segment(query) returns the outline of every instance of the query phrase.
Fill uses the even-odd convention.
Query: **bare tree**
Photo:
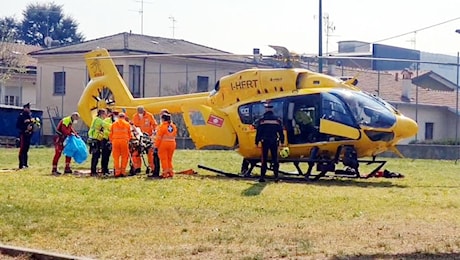
[[[0,84],[4,84],[8,79],[10,79],[13,74],[20,73],[25,73],[24,60],[26,56],[15,48],[20,44],[14,42],[14,38],[12,34],[3,36],[0,42]]]

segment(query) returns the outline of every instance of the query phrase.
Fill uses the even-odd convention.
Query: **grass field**
[[[46,148],[35,148],[30,151],[30,169],[18,171],[1,170],[0,175],[0,243],[99,259],[264,259],[268,258],[307,259],[460,259],[460,164],[450,161],[391,159],[386,166],[390,171],[400,172],[407,177],[400,179],[375,178],[366,180],[348,179],[324,180],[313,183],[258,183],[248,180],[227,179],[201,170],[197,176],[176,175],[174,179],[148,181],[143,178],[101,179],[70,176],[54,177],[49,174],[53,150]],[[175,170],[194,168],[199,164],[237,173],[242,159],[236,153],[228,151],[183,151],[175,152]],[[0,149],[1,169],[17,168],[17,149]],[[74,169],[88,169],[89,163],[74,165]],[[371,168],[363,167],[363,172]]]

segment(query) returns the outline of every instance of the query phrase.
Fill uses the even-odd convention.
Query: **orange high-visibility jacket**
[[[164,122],[158,127],[155,142],[155,147],[160,147],[160,145],[164,142],[174,142],[175,144],[175,139],[177,135],[177,128],[174,123],[170,122]]]
[[[157,123],[155,119],[152,114],[146,111],[145,111],[143,116],[142,119],[138,113],[134,114],[132,121],[135,126],[140,128],[143,133],[148,133],[146,134],[152,135],[157,126]]]
[[[111,127],[111,131],[109,137],[110,141],[123,139],[127,141],[131,140],[131,129],[130,125],[126,120],[122,119],[118,119],[117,121],[113,123]]]

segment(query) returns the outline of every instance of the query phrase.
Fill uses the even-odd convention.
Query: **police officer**
[[[280,119],[274,115],[273,106],[268,103],[264,103],[265,111],[262,118],[259,120],[256,133],[255,143],[257,147],[262,142],[262,156],[261,161],[262,165],[261,170],[261,176],[258,182],[265,182],[265,176],[267,169],[268,151],[270,151],[274,174],[275,176],[275,181],[278,181],[278,173],[279,169],[278,156],[278,145],[284,143],[284,136],[282,123]]]
[[[30,108],[30,103],[28,103],[23,106],[23,111],[19,115],[16,123],[16,127],[19,131],[19,140],[20,138],[19,147],[19,169],[28,168],[28,152],[30,147],[30,143],[33,131],[32,120]]]

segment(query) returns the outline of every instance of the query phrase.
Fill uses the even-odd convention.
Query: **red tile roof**
[[[364,91],[378,95],[385,100],[392,103],[397,103],[416,104],[416,96],[418,96],[418,104],[437,106],[443,106],[452,108],[456,107],[456,91],[438,91],[420,87],[416,91],[416,86],[412,84],[410,91],[410,101],[402,97],[402,80],[399,72],[380,72],[380,77],[377,71],[362,70],[349,68],[344,68],[344,76],[356,76],[358,80],[357,87]],[[419,77],[423,74],[429,72],[419,72]],[[342,71],[336,71],[336,75]],[[399,74],[397,79],[396,73]]]

